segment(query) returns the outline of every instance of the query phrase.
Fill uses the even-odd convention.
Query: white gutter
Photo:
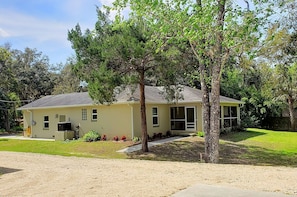
[[[132,136],[131,136],[133,141],[134,137],[134,114],[133,105],[129,104],[129,105],[131,108],[131,125],[132,129],[131,127]]]
[[[30,113],[30,132],[31,132],[30,136],[32,139],[33,133],[33,112],[29,110],[26,111]]]

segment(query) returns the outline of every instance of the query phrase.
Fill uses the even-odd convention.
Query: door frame
[[[196,107],[194,106],[185,106],[185,130],[188,131],[196,131],[197,127],[196,122]],[[190,122],[189,120],[188,122],[188,109],[193,109],[193,118],[194,120]]]

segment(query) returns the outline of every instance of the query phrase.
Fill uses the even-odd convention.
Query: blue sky
[[[97,18],[96,11],[96,6],[111,5],[113,0],[0,0],[0,46],[2,46],[6,43],[10,43],[13,50],[14,49],[18,49],[23,51],[25,47],[34,48],[48,56],[51,64],[65,63],[68,57],[71,57],[74,53],[70,43],[67,39],[67,31],[75,27],[78,22],[84,31],[86,28],[93,29]]]
[[[102,5],[111,5],[114,0],[0,0],[0,46],[2,46],[6,43],[10,43],[12,48],[13,49],[24,50],[25,47],[36,49],[49,57],[51,64],[65,63],[68,57],[71,57],[74,53],[70,43],[67,39],[67,34],[68,30],[73,29],[78,22],[84,31],[86,28],[93,29],[94,26],[97,19],[96,10],[96,6],[102,7]],[[242,4],[244,0],[239,0]],[[114,13],[110,13],[112,18]]]

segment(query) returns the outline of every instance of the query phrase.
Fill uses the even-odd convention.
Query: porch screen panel
[[[185,119],[185,108],[183,107],[172,107],[171,110],[171,119]]]
[[[233,106],[224,106],[224,118],[223,116],[224,120],[224,128],[228,128],[237,126],[238,125],[237,122],[237,107]]]
[[[185,130],[186,125],[185,120],[185,108],[183,107],[172,107],[170,108],[171,120],[171,130]]]

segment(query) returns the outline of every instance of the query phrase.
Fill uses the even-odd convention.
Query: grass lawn
[[[79,140],[71,141],[63,141],[65,142],[57,141],[48,141],[26,140],[2,139],[0,139],[0,151],[28,152],[37,153],[56,155],[69,156],[89,157],[106,158],[115,158],[122,159],[127,158],[127,155],[120,153],[115,152],[128,146],[132,145],[132,142],[127,141],[125,142],[120,141],[116,142],[110,141],[85,142]]]
[[[176,141],[150,148],[150,152],[144,154],[140,151],[128,154],[118,153],[116,151],[132,145],[131,141],[122,142],[104,141],[95,142],[71,141],[39,141],[4,139],[0,139],[0,151],[30,152],[56,155],[71,156],[105,158],[119,158],[123,159],[127,158],[136,159],[161,160],[172,161],[197,162],[201,162],[201,156],[204,152],[204,138],[198,137],[188,137],[181,141]],[[297,167],[297,132],[291,132],[275,131],[260,129],[249,129],[244,132],[234,132],[222,135],[220,141],[220,163],[231,164],[266,165],[285,166]]]
[[[249,129],[244,132],[239,132],[229,133],[221,136],[220,145],[220,163],[233,164],[269,165],[297,167],[297,132],[282,132],[259,129]],[[157,160],[183,161],[194,162],[200,162],[200,154],[204,153],[204,138],[196,137],[191,137],[182,141],[178,141],[163,145],[150,148],[150,153],[144,154],[138,152],[130,154],[130,158]]]

